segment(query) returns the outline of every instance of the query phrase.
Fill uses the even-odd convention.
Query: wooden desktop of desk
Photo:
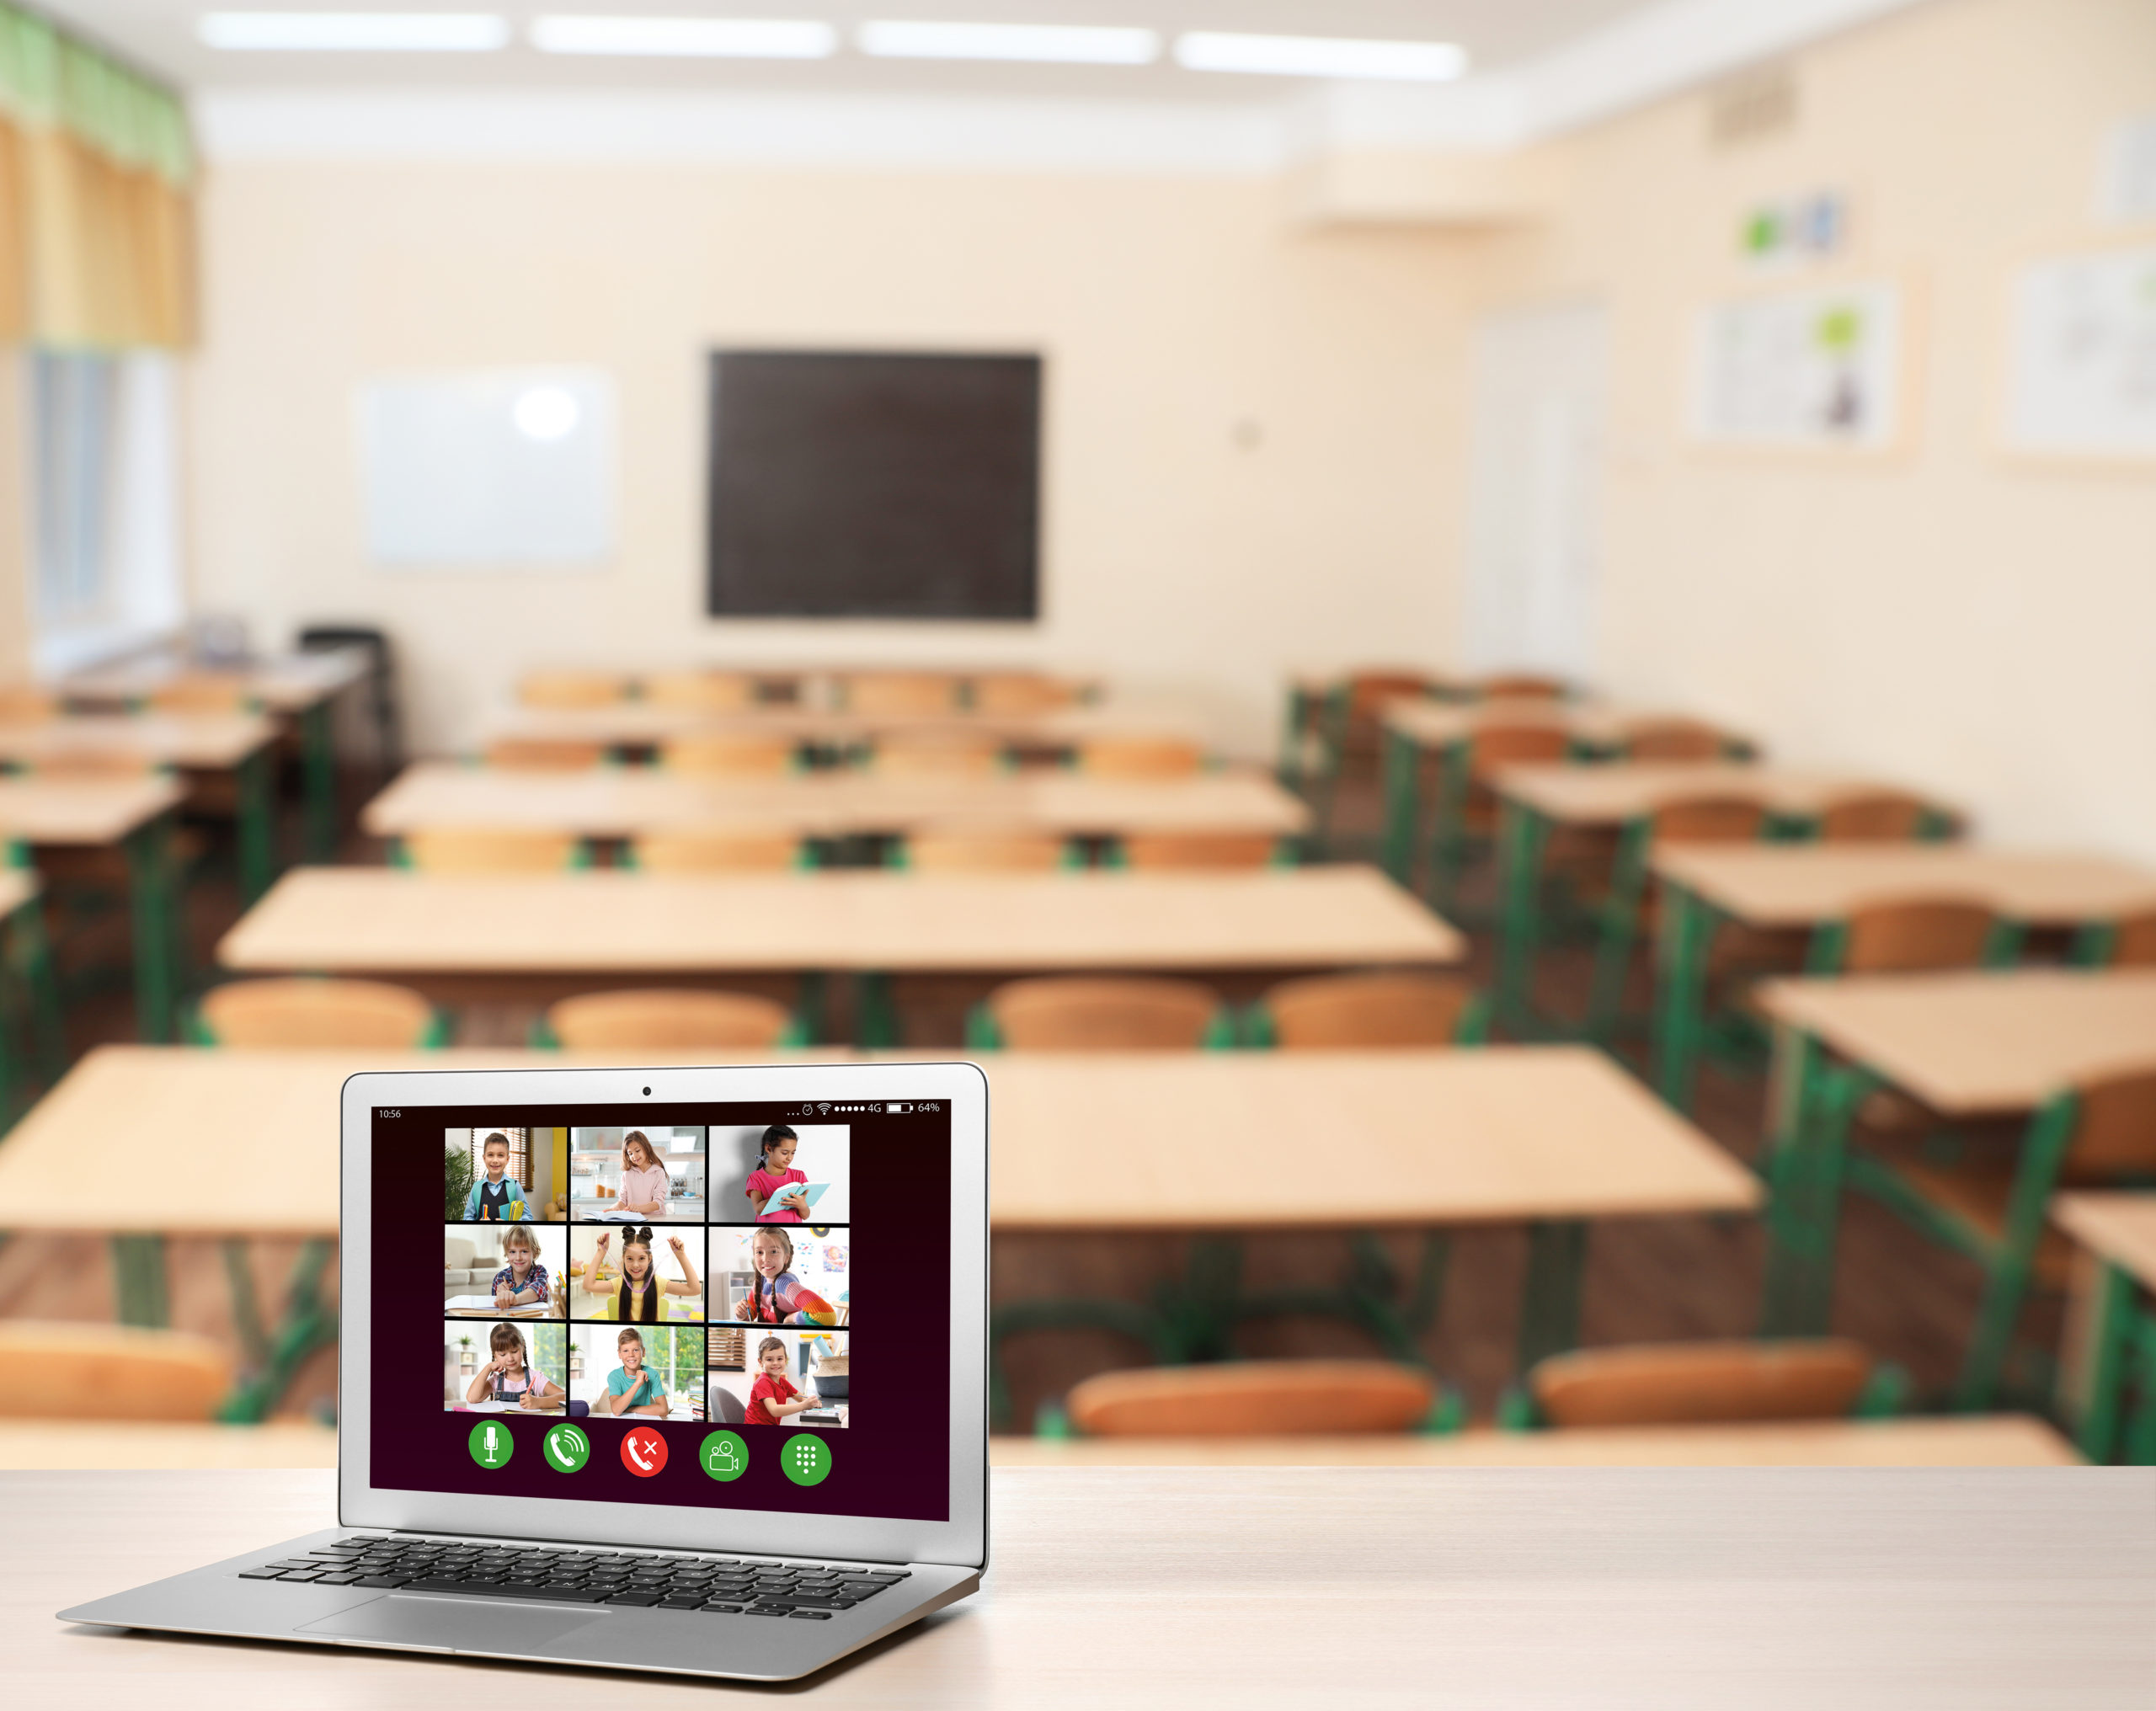
[[[2156,1463],[2156,1395],[2147,1394],[2148,1366],[2156,1360],[2156,1191],[2067,1192],[2055,1197],[2050,1209],[2052,1220],[2075,1243],[2057,1393],[2061,1414],[2075,1423],[2081,1447],[2093,1460],[2109,1461],[2125,1435],[2129,1461]],[[2125,1398],[2135,1366],[2142,1367],[2143,1394],[2131,1430],[2125,1415]]]
[[[193,674],[233,677],[242,682],[248,695],[274,712],[296,715],[333,698],[366,679],[372,668],[368,653],[356,648],[270,656],[231,666],[211,663],[195,664],[169,653],[70,674],[57,687],[69,703],[84,706],[125,706],[139,702],[175,679]]]
[[[782,702],[725,713],[635,700],[581,708],[510,708],[490,717],[484,726],[489,738],[595,742],[616,749],[647,749],[680,736],[718,733],[775,735],[804,743],[844,745],[887,735],[986,735],[1022,749],[1070,749],[1093,738],[1141,736],[1207,744],[1212,722],[1204,709],[1180,701],[1118,697],[1109,701],[1024,713],[973,712],[871,713]]]
[[[990,1474],[991,1562],[982,1591],[789,1692],[814,1705],[1091,1710],[1156,1703],[1285,1711],[1337,1692],[1352,1667],[1358,1704],[1382,1707],[1625,1706],[1684,1711],[2145,1711],[2156,1663],[2156,1473],[2134,1469],[1807,1470],[1004,1468]],[[328,1471],[8,1474],[0,1490],[15,1536],[39,1542],[0,1563],[0,1639],[26,1701],[95,1706],[154,1689],[168,1707],[400,1706],[433,1698],[525,1700],[611,1691],[645,1708],[712,1704],[709,1682],[547,1673],[488,1660],[120,1634],[59,1624],[51,1612],[154,1578],[259,1553],[335,1522]]]

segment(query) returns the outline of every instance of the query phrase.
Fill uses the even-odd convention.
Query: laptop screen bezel
[[[974,1566],[985,1564],[987,1532],[987,1079],[976,1064],[872,1063],[385,1072],[353,1074],[341,1090],[341,1153],[339,1519],[341,1526],[643,1547]],[[641,1104],[849,1101],[893,1098],[947,1101],[951,1115],[949,1519],[941,1522],[424,1491],[375,1487],[371,1476],[373,1206],[371,1156],[375,1111],[483,1106],[628,1108]]]

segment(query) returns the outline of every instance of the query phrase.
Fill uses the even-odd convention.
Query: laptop
[[[338,1526],[62,1611],[61,1620],[112,1627],[768,1682],[803,1677],[974,1591],[986,1563],[987,1083],[977,1067],[958,1063],[358,1074],[343,1087]],[[802,1181],[825,1185],[805,1216],[784,1191]]]

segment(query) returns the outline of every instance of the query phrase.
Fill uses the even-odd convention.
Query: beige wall
[[[1291,664],[1374,657],[1442,659],[1449,648],[1459,525],[1449,486],[1458,461],[1461,270],[1446,239],[1422,234],[1294,232],[1267,181],[778,172],[698,166],[236,162],[216,168],[202,205],[207,322],[193,384],[192,572],[198,606],[246,614],[264,642],[312,617],[382,621],[405,648],[421,742],[461,744],[520,669],[536,663],[728,657],[1042,660],[1218,690],[1230,728],[1256,749],[1268,742],[1280,676]],[[1048,356],[1045,621],[1038,626],[715,625],[700,616],[703,352],[723,342],[1041,349]],[[622,410],[620,559],[596,573],[384,575],[364,562],[354,462],[353,388],[384,371],[540,362],[600,363],[616,374]]]
[[[1710,147],[1703,98],[1678,99],[1582,135],[1561,149],[1569,189],[1559,217],[1537,233],[1493,245],[1479,301],[1487,306],[1593,296],[1610,307],[1612,415],[1606,471],[1598,675],[1611,691],[1713,710],[1758,733],[1778,756],[1884,770],[1968,804],[1988,834],[2023,843],[2095,845],[2156,856],[2156,472],[2030,466],[1998,450],[2005,285],[2016,259],[2035,250],[2132,234],[2098,221],[2099,168],[2109,131],[2121,118],[2156,109],[2156,7],[2145,0],[1943,0],[1814,48],[1796,61],[1800,116],[1793,131],[1739,148]],[[1844,190],[1854,206],[1854,271],[1906,279],[1920,301],[1914,445],[1904,459],[1841,464],[1704,452],[1685,442],[1683,395],[1692,319],[1702,302],[1758,281],[1735,257],[1738,216],[1762,199],[1820,189]]]

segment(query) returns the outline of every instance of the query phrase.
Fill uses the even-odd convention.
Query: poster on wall
[[[1901,434],[1905,308],[1901,288],[1888,282],[1807,287],[1728,300],[1705,310],[1698,326],[1692,406],[1693,430],[1701,440],[1728,446],[1881,452],[1897,444]]]
[[[2014,283],[2009,338],[2007,437],[2013,450],[2038,455],[2156,461],[2156,244],[2044,259],[2024,267]]]

